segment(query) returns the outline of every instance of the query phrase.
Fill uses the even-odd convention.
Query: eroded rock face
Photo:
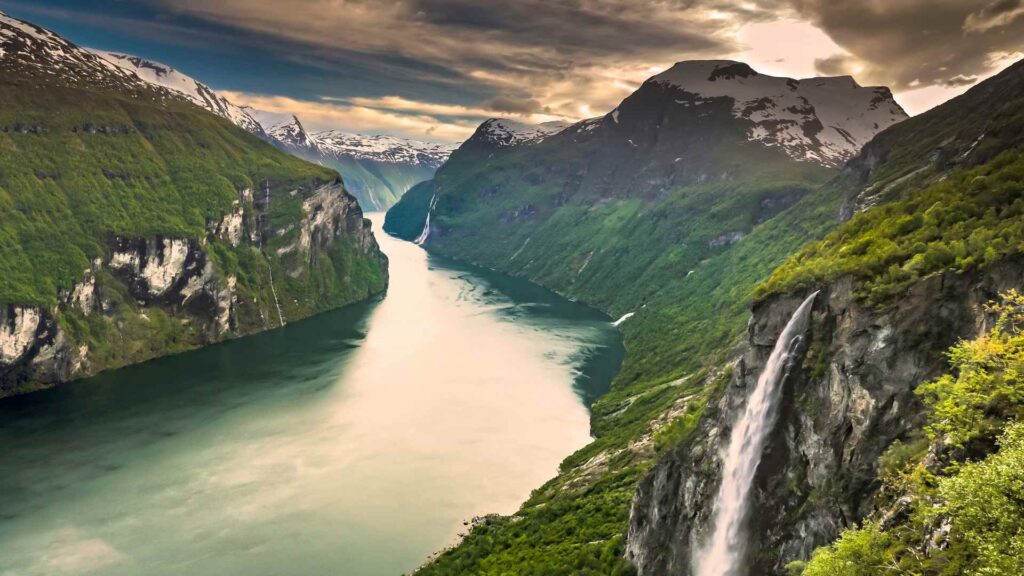
[[[42,315],[40,309],[28,307],[8,306],[0,309],[0,363],[11,364],[20,360],[34,343],[42,320]]]
[[[196,243],[186,239],[158,237],[154,239],[131,239],[119,238],[115,240],[115,247],[108,263],[108,268],[127,277],[134,294],[140,299],[155,298],[167,295],[170,290],[203,265],[205,256]]]
[[[358,249],[365,254],[379,253],[379,248],[368,223],[363,220],[362,211],[352,197],[347,194],[340,182],[333,182],[320,187],[309,197],[303,201],[303,209],[305,216],[298,224],[298,231],[294,241],[277,249],[276,254],[280,256],[296,253],[302,256],[295,261],[302,266],[312,266],[319,254],[329,249],[338,238],[345,236],[355,243]],[[277,231],[278,236],[284,236],[292,232],[293,228],[289,227]],[[296,276],[302,271],[294,268],[288,272],[291,276]]]
[[[784,574],[787,562],[806,558],[814,548],[834,539],[841,529],[859,521],[871,512],[879,457],[894,440],[906,437],[923,422],[923,407],[913,392],[917,385],[942,373],[947,368],[943,352],[959,338],[972,338],[988,328],[983,304],[1007,289],[1024,286],[1024,259],[1005,262],[987,271],[963,275],[936,275],[921,281],[893,306],[882,310],[866,307],[854,296],[854,283],[846,278],[824,288],[815,306],[803,363],[785,380],[779,416],[756,475],[749,529],[751,535],[750,574]],[[642,574],[691,574],[691,554],[707,531],[721,470],[720,455],[735,417],[757,379],[781,329],[802,300],[803,294],[773,299],[756,307],[748,328],[748,342],[733,366],[732,383],[709,408],[692,445],[680,447],[662,459],[641,483],[633,501],[626,553]]]
[[[120,330],[126,314],[137,321],[149,323],[151,312],[158,310],[183,329],[193,347],[277,326],[257,319],[268,317],[272,302],[266,294],[254,294],[251,286],[242,299],[238,278],[221,270],[207,252],[209,243],[217,241],[257,253],[267,263],[289,251],[276,250],[276,255],[265,247],[269,231],[264,229],[266,204],[256,206],[250,189],[244,189],[229,212],[207,224],[205,239],[169,237],[133,238],[116,237],[110,240],[107,257],[97,259],[75,285],[58,293],[55,307],[0,305],[0,397],[89,375],[106,368],[91,361],[89,345],[78,335],[67,334],[58,317],[67,313],[83,317],[98,315],[108,321],[113,334]],[[303,203],[304,217],[289,226],[298,230],[296,245],[290,249],[302,252],[302,258],[281,260],[281,265],[294,266],[295,277],[308,277],[308,269],[337,241],[352,242],[363,255],[372,259],[382,266],[381,274],[386,280],[386,258],[382,255],[356,201],[346,191],[339,180],[311,190]],[[248,307],[249,323],[239,321],[239,309]],[[258,281],[257,289],[273,281],[269,276]],[[318,304],[306,303],[305,316]],[[119,365],[144,358],[121,359]]]

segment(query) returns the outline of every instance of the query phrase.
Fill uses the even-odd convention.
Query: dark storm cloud
[[[726,33],[735,23],[711,15],[716,3],[693,0],[521,0],[517,1],[409,0],[374,2],[359,0],[303,0],[285,3],[259,0],[178,0],[164,4],[167,10],[233,26],[261,35],[271,35],[315,47],[318,57],[373,63],[403,61],[405,74],[427,82],[454,82],[473,92],[491,92],[477,103],[500,97],[522,101],[539,100],[555,109],[563,108],[571,93],[578,101],[612,104],[626,92],[614,79],[636,82],[654,65],[664,65],[685,57],[718,55],[731,52],[737,45]]]
[[[410,7],[419,19],[456,34],[460,31],[473,32],[516,39],[518,44],[525,46],[552,46],[574,54],[634,54],[657,50],[673,49],[682,52],[723,48],[727,43],[702,29],[681,26],[675,21],[653,19],[652,5],[666,5],[662,2],[618,2],[522,0],[514,2],[484,2],[468,0],[416,0]],[[677,9],[687,10],[697,3],[677,3]]]
[[[823,76],[838,76],[848,74],[850,69],[855,65],[855,59],[847,55],[837,54],[823,58],[816,58],[814,62],[816,71]]]
[[[854,59],[826,58],[821,61],[822,70],[836,71],[838,64],[847,71],[859,64],[863,66],[858,75],[868,82],[886,84],[898,90],[930,85],[957,86],[973,83],[978,77],[994,71],[994,67],[1008,63],[1024,46],[1024,11],[1019,0],[904,0],[884,2],[879,1],[791,0],[789,4],[803,17],[820,27],[838,44],[852,55]]]
[[[975,12],[968,15],[965,21],[965,29],[972,31],[981,31],[1007,24],[1021,15],[1024,10],[1024,3],[1020,0],[997,0]]]
[[[329,47],[339,57],[372,60],[398,55],[408,63],[404,70],[425,80],[439,78],[492,90],[492,97],[550,100],[554,85],[577,82],[582,96],[596,95],[594,66],[620,70],[632,63],[668,63],[683,58],[736,53],[735,31],[746,24],[796,16],[820,27],[849,54],[822,54],[817,65],[822,74],[856,73],[862,81],[906,89],[927,85],[954,86],[971,83],[1024,46],[1024,8],[1021,0],[756,0],[740,3],[711,0],[529,0],[509,1],[449,0],[398,0],[387,2],[356,0],[306,0],[284,3],[266,0],[177,0],[167,8],[296,41]]]

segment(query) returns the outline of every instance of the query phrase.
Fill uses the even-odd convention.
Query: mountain
[[[767,145],[780,147],[794,159],[814,161],[839,168],[880,131],[908,117],[894,100],[889,89],[884,87],[862,88],[850,76],[824,77],[797,80],[759,74],[743,63],[713,60],[682,62],[647,81],[677,90],[681,98],[675,102],[682,106],[703,106],[722,98],[732,101],[732,113],[735,118],[748,121],[747,138]],[[617,112],[612,112],[613,119],[617,120]]]
[[[296,116],[285,122],[266,127],[258,118],[260,113],[248,107],[236,105],[204,84],[164,64],[135,56],[102,51],[92,51],[101,59],[149,84],[161,87],[185,97],[197,105],[272,143],[280,149],[304,159],[340,171],[348,190],[355,196],[363,208],[374,211],[388,208],[415,184],[430,179],[454,148],[450,145],[424,142],[381,135],[370,136],[331,131],[308,135]]]
[[[703,419],[641,480],[631,512],[626,551],[641,574],[689,574],[694,546],[706,532],[720,473],[719,453],[739,407],[764,368],[768,352],[793,311],[810,294],[817,292],[809,329],[781,384],[777,423],[771,428],[754,482],[746,561],[755,573],[851,576],[894,572],[931,575],[976,573],[1013,574],[1023,570],[1018,549],[1024,508],[1020,503],[1020,430],[1012,425],[1024,412],[1019,389],[1021,300],[1015,291],[1024,285],[1024,64],[1018,63],[944,104],[886,130],[869,142],[831,185],[844,199],[844,225],[794,254],[759,287],[744,346],[719,364],[728,384],[706,405]]]
[[[346,192],[336,172],[289,156],[175,90],[167,89],[35,25],[0,13],[0,228],[0,396],[14,394],[278,326],[326,310],[382,293],[387,284],[387,264],[355,199]]]
[[[260,137],[266,137],[265,130],[253,115],[251,109],[235,105],[200,82],[164,64],[130,55],[102,51],[93,51],[105,60],[129,73],[134,74],[147,83],[162,87],[184,96],[197,105],[232,122],[238,126]]]
[[[477,142],[500,148],[541,142],[551,136],[560,132],[569,126],[567,122],[555,121],[534,125],[508,119],[494,118],[486,121],[480,125],[472,138],[472,142]]]
[[[271,127],[268,132],[276,145],[283,150],[308,160],[337,170],[343,174],[347,186],[365,209],[373,211],[387,209],[417,183],[430,179],[451,153],[453,146],[379,135],[369,136],[332,131],[309,134],[296,116],[290,120]]]
[[[415,186],[388,213],[384,230],[407,239],[420,239],[429,250],[527,278],[619,317],[628,356],[610,391],[591,406],[594,442],[563,461],[559,476],[538,490],[514,516],[489,518],[452,549],[422,569],[421,574],[506,573],[628,574],[639,557],[625,558],[630,511],[635,489],[658,459],[693,436],[731,380],[721,361],[742,341],[755,288],[801,246],[837,227],[844,195],[832,184],[843,177],[839,165],[879,132],[907,118],[885,88],[862,88],[848,78],[794,80],[760,75],[744,64],[722,61],[683,62],[648,80],[609,114],[563,127],[527,129],[506,121],[488,121],[457,149],[431,181]]]

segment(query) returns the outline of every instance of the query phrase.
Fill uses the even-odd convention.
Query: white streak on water
[[[634,316],[636,312],[629,312],[620,317],[619,319],[613,322],[613,326],[617,327]]]

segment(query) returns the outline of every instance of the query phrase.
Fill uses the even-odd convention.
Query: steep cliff
[[[225,120],[39,27],[0,14],[0,227],[0,397],[269,328],[382,292],[387,284],[386,262],[355,199],[346,192],[337,173],[290,157]]]
[[[934,275],[915,285],[899,302],[881,309],[865,304],[856,297],[857,287],[851,278],[842,278],[824,288],[815,307],[802,362],[785,380],[779,418],[769,440],[755,480],[754,504],[748,529],[752,535],[751,574],[784,574],[787,562],[807,558],[815,547],[833,540],[841,529],[859,522],[872,512],[880,457],[895,439],[905,440],[919,430],[925,415],[914,388],[946,370],[945,350],[960,338],[974,338],[983,331],[989,318],[982,306],[1003,291],[1024,285],[1024,260],[1016,258],[968,275],[950,272]],[[762,303],[754,308],[743,353],[729,368],[729,385],[709,407],[692,441],[681,445],[664,457],[638,487],[631,514],[627,553],[641,574],[690,574],[694,547],[705,535],[721,468],[719,455],[731,426],[783,325],[803,298],[785,295]]]

